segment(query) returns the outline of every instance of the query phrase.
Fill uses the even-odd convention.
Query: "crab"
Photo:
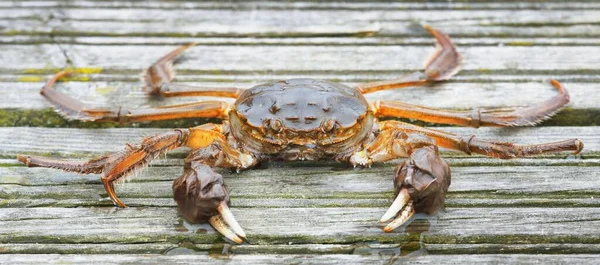
[[[556,80],[549,81],[559,91],[556,96],[528,107],[495,109],[474,109],[470,111],[450,111],[385,100],[368,102],[363,95],[374,92],[428,84],[449,79],[459,71],[461,56],[447,34],[425,25],[426,30],[435,37],[437,49],[425,64],[424,70],[394,80],[366,83],[350,86],[324,80],[308,79],[293,79],[262,84],[246,89],[231,87],[199,87],[174,84],[173,61],[195,43],[179,47],[159,60],[144,71],[142,81],[149,94],[163,97],[206,96],[237,99],[233,104],[222,101],[208,101],[146,109],[130,109],[123,107],[111,109],[93,108],[54,89],[55,82],[73,72],[63,71],[53,76],[41,90],[41,94],[66,118],[88,121],[107,121],[123,123],[188,118],[223,118],[222,124],[204,124],[196,127],[177,129],[146,138],[138,145],[126,145],[124,150],[86,161],[68,161],[18,154],[18,160],[30,167],[45,167],[86,174],[93,173],[102,174],[101,180],[110,199],[119,207],[128,207],[117,196],[114,186],[161,154],[178,147],[188,147],[192,150],[185,160],[184,173],[171,185],[180,214],[191,223],[209,223],[226,238],[237,243],[247,242],[247,236],[229,209],[229,193],[221,174],[214,171],[215,167],[234,169],[238,171],[251,168],[265,160],[320,160],[329,159],[351,164],[355,167],[369,167],[373,164],[400,158],[407,158],[396,168],[393,178],[395,193],[393,203],[380,219],[384,232],[390,232],[406,223],[416,213],[435,214],[443,205],[451,180],[449,165],[440,156],[439,147],[504,159],[531,156],[545,153],[567,151],[580,152],[584,145],[579,139],[572,139],[555,142],[527,145],[481,140],[473,135],[462,136],[394,120],[378,121],[380,117],[406,118],[434,123],[473,127],[488,126],[531,126],[549,118],[569,102],[569,96],[565,88]]]

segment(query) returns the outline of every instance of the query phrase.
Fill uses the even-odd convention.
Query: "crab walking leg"
[[[178,84],[166,84],[162,86],[160,94],[165,97],[197,96],[208,96],[217,97],[234,98],[238,98],[245,90],[240,88],[232,87],[203,87],[186,85]]]
[[[471,111],[457,111],[443,110],[413,105],[395,101],[376,101],[374,104],[377,116],[397,117],[415,119],[433,123],[448,124],[473,127],[477,128],[481,126],[532,126],[550,118],[561,109],[569,102],[569,95],[564,87],[557,80],[551,80],[551,84],[558,90],[559,94],[548,100],[528,107],[520,108],[488,109],[490,110],[476,108]]]
[[[55,108],[58,112],[66,118],[87,121],[111,121],[123,123],[145,121],[165,120],[185,118],[198,118],[202,117],[217,118],[225,118],[229,107],[229,103],[218,101],[206,101],[194,103],[175,105],[155,108],[141,109],[128,109],[121,107],[112,109],[100,108],[94,108],[87,106],[81,102],[54,89],[54,85],[57,80],[65,76],[70,74],[70,72],[64,71],[57,74],[47,82],[47,84],[42,88],[41,93]]]
[[[425,26],[425,29],[431,33],[436,39],[436,50],[427,61],[423,72],[417,72],[395,80],[382,81],[360,84],[355,87],[363,94],[384,90],[396,89],[420,85],[424,85],[430,82],[448,80],[458,72],[460,67],[461,57],[456,48],[448,36],[441,31]]]
[[[571,139],[560,141],[547,143],[523,145],[506,142],[498,142],[481,140],[477,139],[475,135],[467,136],[461,136],[454,134],[437,130],[421,127],[410,124],[397,121],[384,121],[379,123],[382,130],[395,129],[407,133],[417,133],[435,139],[437,145],[443,147],[461,151],[470,154],[475,153],[497,158],[506,159],[539,155],[541,154],[568,151],[573,151],[576,155],[583,149],[584,145],[579,139]]]
[[[174,50],[160,59],[144,71],[142,75],[142,81],[144,84],[144,88],[152,95],[168,97],[187,96],[207,96],[222,97],[237,98],[244,90],[239,88],[231,87],[200,87],[185,85],[173,84],[169,83],[174,79],[175,75],[173,68],[173,61],[177,58],[185,51],[195,45],[195,43],[190,43]]]
[[[186,220],[192,223],[202,223],[209,222],[218,231],[233,242],[242,243],[246,236],[244,231],[235,219],[228,206],[229,200],[229,195],[222,176],[214,171],[213,167],[230,168],[238,170],[248,168],[257,164],[258,159],[249,154],[242,153],[228,145],[225,141],[216,140],[210,144],[196,149],[187,157],[184,174],[173,182],[173,191],[179,210]]]
[[[37,167],[54,168],[64,170],[70,172],[76,172],[82,174],[98,174],[103,172],[106,165],[112,163],[120,158],[121,156],[120,152],[111,154],[87,161],[70,161],[60,160],[42,157],[29,156],[25,155],[17,155],[17,159],[24,164],[29,167]]]
[[[114,182],[118,181],[123,179],[133,172],[147,165],[149,162],[160,154],[182,146],[196,147],[201,146],[206,146],[216,140],[224,141],[225,137],[220,133],[221,125],[208,124],[189,129],[178,129],[145,138],[139,146],[127,145],[123,151],[114,153],[84,162],[62,161],[48,158],[23,155],[17,155],[18,160],[30,167],[43,167],[61,169],[67,171],[85,174],[92,173],[102,173],[103,175],[101,179],[109,196],[118,207],[127,207],[117,196],[114,189]]]

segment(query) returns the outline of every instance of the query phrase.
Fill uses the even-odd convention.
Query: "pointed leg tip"
[[[245,241],[241,238],[237,236],[233,236],[230,238],[229,239],[238,244],[243,244],[244,242]]]
[[[395,228],[393,228],[389,226],[385,226],[383,229],[383,230],[385,233],[389,233],[395,230],[393,229]]]
[[[30,156],[21,155],[17,155],[17,160],[22,163],[28,166],[29,166],[29,160]]]
[[[559,92],[564,94],[565,92],[566,94],[566,90],[565,88],[559,81],[555,79],[551,79],[550,81],[551,85],[555,87]]]
[[[578,154],[583,150],[584,146],[583,142],[578,139],[575,140],[575,144],[577,148],[577,150],[573,153],[576,155]]]

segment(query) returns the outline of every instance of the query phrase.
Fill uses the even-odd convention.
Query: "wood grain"
[[[597,85],[600,80],[600,1],[476,1],[472,2],[362,1],[201,1],[29,0],[0,2],[0,126],[0,149],[0,264],[78,263],[85,264],[220,264],[296,264],[300,263],[403,264],[491,264],[597,264],[600,244],[600,100]],[[392,172],[399,160],[358,171],[334,162],[271,163],[259,169],[235,173],[220,169],[231,191],[232,210],[253,244],[229,245],[207,225],[187,225],[178,214],[172,196],[171,181],[181,174],[186,149],[176,150],[154,163],[116,191],[131,208],[114,209],[97,175],[79,175],[47,169],[23,167],[15,158],[16,153],[75,159],[86,159],[122,149],[126,143],[138,143],[142,138],[170,128],[124,128],[100,129],[43,128],[61,126],[88,126],[70,123],[48,114],[50,106],[39,94],[39,89],[51,74],[65,67],[74,67],[88,73],[58,84],[57,89],[94,106],[148,107],[190,102],[209,98],[149,99],[140,88],[139,72],[181,43],[198,42],[176,66],[177,82],[195,85],[249,87],[263,82],[302,77],[334,80],[352,85],[362,82],[391,79],[420,69],[433,48],[433,40],[421,26],[430,25],[450,34],[464,56],[463,71],[449,82],[367,95],[369,100],[388,99],[439,108],[460,109],[524,106],[548,99],[557,93],[547,82],[558,78],[571,94],[571,105],[544,128],[437,128],[463,135],[475,134],[482,139],[534,143],[580,138],[586,146],[577,157],[568,153],[503,161],[442,149],[442,154],[452,167],[452,180],[445,209],[436,216],[419,215],[412,223],[390,234],[383,233],[376,223],[393,198]]]

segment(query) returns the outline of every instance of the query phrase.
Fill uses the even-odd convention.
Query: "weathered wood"
[[[434,217],[422,216],[404,229],[391,233],[382,233],[376,222],[384,212],[385,208],[290,208],[240,209],[234,208],[233,212],[240,221],[253,244],[264,244],[349,243],[368,241],[377,241],[382,243],[405,242],[421,239],[424,243],[439,244],[491,243],[496,244],[577,243],[600,244],[600,236],[597,232],[599,208],[580,208],[576,211],[566,208],[449,208]],[[25,243],[29,242],[52,243],[119,243],[178,242],[184,240],[196,243],[212,243],[219,238],[209,225],[184,225],[174,208],[155,208],[149,207],[124,209],[104,208],[25,208],[2,209],[0,217],[6,225],[0,229],[0,243]]]
[[[433,39],[430,45],[424,46],[282,46],[277,48],[265,46],[197,46],[186,52],[186,59],[177,66],[188,71],[305,71],[407,71],[418,70],[432,51]],[[19,71],[66,67],[66,61],[62,48],[74,66],[83,67],[99,67],[113,71],[127,70],[134,74],[145,68],[163,55],[173,50],[177,46],[117,46],[59,45],[42,44],[37,46],[21,45],[6,45],[0,52],[0,56],[4,63],[2,69]],[[594,46],[585,47],[569,46],[555,47],[551,46],[541,47],[536,46],[526,47],[486,47],[469,46],[458,48],[464,57],[463,69],[478,71],[502,71],[512,73],[527,71],[549,72],[595,70],[594,64],[600,59],[600,47]]]
[[[594,255],[600,248],[600,174],[600,99],[597,89],[600,55],[600,3],[591,1],[530,1],[422,2],[220,1],[32,1],[0,1],[0,126],[72,126],[55,115],[48,115],[50,106],[37,93],[48,76],[67,65],[89,74],[70,77],[71,82],[60,83],[57,89],[98,106],[156,106],[194,101],[202,98],[149,100],[139,88],[138,75],[141,70],[178,45],[194,41],[200,44],[189,51],[177,66],[177,82],[199,85],[248,87],[262,82],[301,77],[326,79],[348,83],[390,79],[421,68],[423,62],[433,49],[433,39],[421,28],[425,23],[449,33],[464,56],[464,70],[452,81],[425,87],[375,93],[367,97],[371,100],[386,98],[434,107],[456,109],[529,105],[551,97],[557,92],[546,82],[553,77],[563,82],[571,94],[570,107],[558,115],[552,125],[585,125],[581,127],[555,127],[498,129],[438,128],[465,135],[477,134],[480,138],[523,143],[538,143],[577,137],[586,144],[581,155],[560,154],[515,160],[495,160],[442,149],[443,155],[451,164],[453,175],[445,210],[436,216],[419,215],[411,224],[391,234],[382,233],[376,222],[392,200],[392,170],[399,160],[359,171],[333,162],[270,163],[267,167],[235,174],[221,169],[232,195],[232,210],[254,244],[235,246],[227,245],[208,225],[188,225],[178,214],[172,198],[171,181],[181,174],[185,149],[173,151],[166,159],[156,161],[134,179],[118,188],[118,194],[133,208],[114,209],[97,175],[78,175],[54,170],[23,167],[14,157],[21,153],[80,160],[123,149],[124,143],[138,143],[143,137],[169,129],[64,129],[9,127],[0,130],[0,264],[79,263],[93,264],[116,263],[201,263],[255,264],[338,263],[364,264],[383,263],[432,264],[496,263],[595,264],[600,256]],[[63,255],[17,255],[34,253]]]
[[[432,10],[419,10],[419,7],[395,7],[387,6],[383,8],[364,4],[349,8],[339,8],[348,4],[321,5],[317,4],[299,6],[289,5],[269,6],[262,2],[233,8],[209,3],[201,9],[185,6],[169,5],[161,7],[154,6],[152,12],[148,12],[148,6],[131,7],[110,5],[103,9],[101,5],[88,9],[78,7],[72,8],[63,4],[58,8],[38,7],[32,20],[31,7],[6,10],[16,14],[2,14],[5,18],[16,19],[21,23],[6,23],[7,33],[14,34],[93,35],[120,35],[167,36],[171,35],[190,36],[259,36],[330,35],[362,33],[360,29],[375,23],[376,28],[381,28],[379,35],[415,35],[415,24],[420,20],[444,25],[450,33],[458,35],[535,36],[555,37],[560,36],[582,36],[598,35],[598,8],[588,8],[580,3],[579,16],[565,16],[569,11],[562,8],[552,9],[546,5],[536,7],[545,9],[542,16],[538,10],[516,9],[514,4],[496,5],[497,9],[485,10],[485,6],[491,7],[490,3],[481,5],[479,11],[469,3],[468,10],[461,10],[460,6],[452,10],[448,4],[433,6]],[[112,11],[115,7],[127,10],[119,14]],[[168,23],[177,23],[177,27],[170,27]],[[444,15],[439,15],[442,6],[444,10]],[[423,5],[415,4],[423,9]]]
[[[13,158],[18,154],[31,154],[70,157],[78,158],[118,151],[122,149],[126,143],[139,143],[143,137],[153,135],[170,129],[137,129],[133,130],[128,128],[102,129],[64,129],[12,127],[14,128],[0,128],[0,157],[7,158]],[[581,153],[587,157],[597,157],[600,152],[600,128],[596,127],[533,127],[511,128],[478,128],[441,127],[437,129],[468,136],[474,134],[481,139],[496,140],[527,144],[556,141],[572,138],[578,138],[586,145]],[[466,154],[455,151],[448,151],[447,155],[466,157]],[[547,157],[565,157],[567,153],[550,155]],[[171,152],[182,157],[184,149],[178,151]],[[45,144],[32,145],[37,142]]]
[[[331,171],[330,167],[321,167],[314,170],[288,168],[282,169],[256,170],[232,175],[226,174],[226,181],[229,185],[234,205],[241,207],[318,207],[337,206],[386,207],[392,191],[391,178],[392,166],[358,172],[346,171]],[[554,207],[563,206],[593,206],[600,203],[594,196],[599,196],[597,167],[551,167],[540,169],[533,167],[458,167],[453,170],[453,185],[451,186],[448,204],[454,206],[523,206],[550,205]],[[97,175],[81,176],[45,170],[29,170],[18,168],[1,168],[0,188],[2,191],[0,203],[3,207],[30,206],[110,206],[111,202],[107,198]],[[121,197],[132,204],[142,206],[174,206],[170,181],[180,175],[182,171],[181,167],[150,168],[142,176],[125,185],[120,186],[118,190]],[[284,177],[274,177],[283,170],[288,174]]]
[[[382,99],[403,101],[413,104],[426,105],[439,108],[460,109],[466,109],[476,107],[491,107],[524,106],[537,103],[550,98],[557,94],[556,90],[547,82],[513,83],[499,82],[490,83],[478,82],[472,83],[452,82],[436,84],[430,87],[403,89],[382,92],[367,95],[367,99],[372,100]],[[170,98],[158,101],[149,97],[141,91],[139,83],[123,82],[100,82],[74,82],[62,83],[57,86],[60,91],[99,106],[126,106],[131,107],[168,105],[210,99],[207,97],[196,97]],[[7,99],[0,104],[0,109],[12,108],[31,109],[49,108],[52,106],[38,93],[43,83],[18,83],[2,82],[0,86],[0,97]],[[571,101],[569,105],[570,109],[595,109],[600,107],[600,95],[598,95],[596,85],[592,83],[573,83],[568,81],[563,83],[571,95]],[[205,86],[224,86],[224,83],[206,82],[184,82],[187,84]],[[232,83],[231,86],[242,87],[250,87],[259,83]],[[101,78],[116,78],[112,75],[107,76]],[[391,75],[383,79],[392,79]],[[460,97],[454,95],[465,95]],[[19,91],[18,95],[14,91]],[[225,99],[229,102],[233,100]]]
[[[283,38],[275,36],[255,38],[243,37],[186,37],[182,36],[176,37],[171,36],[153,37],[120,36],[116,37],[106,36],[95,36],[91,37],[81,36],[59,36],[37,35],[0,35],[0,44],[12,44],[35,45],[45,43],[100,45],[177,45],[185,43],[196,42],[201,45],[207,45],[228,46],[233,45],[242,46],[274,46],[323,45],[351,46],[362,45],[390,46],[409,45],[431,45],[432,39],[426,36],[416,36],[409,38],[398,38],[393,36],[347,37],[343,36],[329,37],[291,36]],[[600,45],[600,40],[583,36],[548,38],[544,37],[531,37],[527,36],[513,37],[500,36],[470,37],[457,36],[452,38],[453,42],[460,46],[596,46]]]
[[[0,261],[3,264],[38,264],[42,263],[53,264],[75,263],[80,264],[105,264],[109,261],[115,264],[186,264],[190,263],[199,264],[228,264],[232,265],[243,264],[297,264],[301,262],[309,264],[373,264],[377,263],[390,264],[463,264],[467,263],[474,264],[551,264],[593,264],[600,256],[591,254],[587,255],[474,255],[470,256],[458,255],[437,255],[419,256],[419,255],[403,257],[391,255],[375,256],[364,255],[360,256],[354,255],[222,255],[218,254],[208,255],[196,255],[192,252],[185,255],[175,255],[171,256],[159,255],[34,255],[4,255],[6,261]]]
[[[329,167],[294,168],[289,166],[285,168],[275,168],[259,170],[252,170],[237,174],[225,174],[232,198],[237,204],[238,198],[250,199],[245,203],[241,203],[243,207],[302,207],[316,205],[344,204],[344,200],[335,199],[380,199],[369,203],[384,207],[392,189],[392,167],[382,167],[357,171],[351,170],[333,170]],[[575,199],[589,198],[600,193],[600,180],[597,167],[576,167],[456,167],[453,171],[453,183],[450,190],[450,197],[465,201],[469,206],[473,204],[469,199],[485,199],[489,197],[498,204],[503,198],[509,201],[517,196],[527,194],[532,202],[536,199]],[[9,199],[20,198],[43,199],[80,199],[97,200],[104,195],[104,188],[100,183],[98,175],[80,176],[75,174],[58,172],[47,169],[30,169],[19,167],[0,168],[1,178],[2,198]],[[137,178],[126,184],[119,186],[118,191],[122,198],[172,198],[171,181],[182,173],[182,167],[155,167],[147,170]],[[307,204],[286,205],[287,199],[296,199]],[[282,197],[283,200],[269,200]],[[277,174],[285,170],[285,175]],[[318,199],[334,199],[321,201]],[[558,205],[564,202],[556,201]]]

